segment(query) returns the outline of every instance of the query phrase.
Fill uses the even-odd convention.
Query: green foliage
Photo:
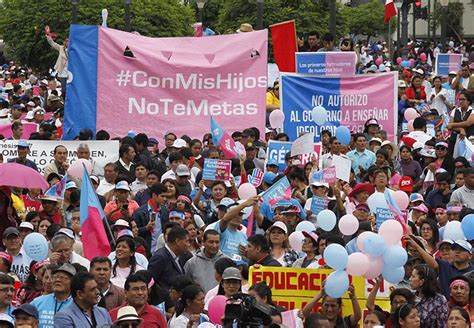
[[[53,33],[59,34],[58,41],[61,42],[68,35],[69,25],[72,21],[71,0],[43,0],[39,1],[19,0],[3,0],[0,4],[2,14],[0,18],[0,26],[6,46],[6,54],[21,63],[32,67],[44,70],[54,65],[57,54],[47,43],[44,34],[44,26],[49,25]],[[132,30],[137,31],[142,35],[151,36],[181,36],[192,35],[192,24],[194,20],[194,13],[191,8],[183,6],[172,0],[133,0],[131,8],[131,20]],[[111,0],[89,0],[79,2],[78,9],[78,20],[79,24],[100,25],[102,20],[101,15],[102,9],[107,8],[109,14],[107,22],[109,28],[123,29],[125,11],[123,1]]]
[[[384,24],[384,4],[378,0],[371,0],[368,2],[355,7],[345,7],[343,11],[344,18],[346,17],[348,26],[350,33],[357,34],[367,35],[368,37],[381,35],[388,32],[388,24]],[[396,23],[392,18],[392,31],[394,31],[396,27]]]

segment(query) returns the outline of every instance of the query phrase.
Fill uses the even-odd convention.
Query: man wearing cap
[[[273,180],[276,178],[276,174],[272,172],[267,172],[269,171],[265,172],[262,178],[262,182],[260,186],[259,190],[264,191],[268,190],[272,185],[273,184]]]
[[[428,265],[438,272],[438,278],[441,285],[441,291],[448,300],[450,296],[449,285],[450,279],[456,276],[465,274],[474,271],[474,265],[471,261],[472,251],[472,246],[467,240],[457,240],[452,244],[453,258],[452,264],[446,261],[438,258],[436,259],[421,246],[412,240],[415,236],[409,235],[409,240],[410,244],[421,256],[427,265]]]
[[[464,182],[464,186],[457,189],[452,193],[450,201],[454,201],[458,202],[471,209],[474,209],[474,167],[464,168],[463,172]]]
[[[27,141],[25,140],[19,140],[17,146],[17,157],[12,159],[9,159],[8,162],[11,162],[21,164],[31,168],[37,171],[38,171],[38,169],[35,163],[27,158],[27,157],[29,153],[29,145]]]
[[[73,301],[71,295],[71,280],[77,273],[75,267],[68,263],[66,263],[52,270],[51,275],[52,287],[53,293],[41,296],[33,300],[30,304],[37,308],[39,315],[39,328],[54,328],[54,318],[56,314],[70,306]]]
[[[64,176],[69,166],[67,159],[68,155],[68,151],[66,147],[62,145],[57,145],[54,149],[53,153],[54,161],[46,166],[43,174],[46,179],[50,173],[55,173],[61,175],[59,176]]]
[[[166,328],[168,327],[165,319],[161,312],[155,307],[149,304],[148,303],[148,299],[149,291],[147,282],[141,274],[133,274],[128,277],[125,283],[126,303],[114,309],[109,312],[111,319],[115,322],[119,321],[119,317],[123,320],[127,319],[136,321],[136,316],[134,315],[127,318],[123,314],[122,308],[130,306],[134,308],[138,314],[139,319],[142,321],[142,326],[147,327]],[[155,283],[157,281],[155,277]],[[127,311],[129,313],[133,313],[128,311]]]
[[[11,313],[15,316],[15,327],[19,327],[38,328],[39,324],[39,314],[37,308],[30,304],[22,304]]]
[[[266,166],[266,172],[271,172],[275,174],[275,175],[278,174],[279,170],[279,166],[277,160],[275,159],[267,159]]]
[[[241,204],[236,203],[228,205],[225,215],[217,223],[214,228],[221,236],[221,249],[224,254],[230,257],[240,254],[240,247],[247,246],[247,237],[240,229],[240,225],[244,214],[243,210],[247,207],[254,207],[254,214],[260,213],[258,206],[258,197],[256,196],[246,200]],[[255,216],[256,221],[259,221],[256,215]]]
[[[115,328],[116,327],[120,327],[118,328],[127,327],[139,327],[143,321],[143,320],[139,318],[138,314],[134,307],[130,306],[122,306],[117,312],[117,318],[113,323]]]
[[[371,151],[367,149],[367,140],[366,136],[362,133],[357,133],[353,138],[355,145],[355,149],[346,154],[351,161],[353,170],[356,175],[356,180],[360,182],[363,175],[364,175],[367,169],[375,163],[375,154]]]
[[[194,188],[194,185],[190,179],[191,174],[189,169],[188,168],[185,164],[180,164],[177,168],[175,173],[176,175],[177,189],[179,194],[189,195]]]
[[[103,325],[112,324],[110,316],[106,309],[97,306],[100,294],[97,283],[91,273],[87,272],[80,272],[72,278],[71,285],[71,294],[73,301],[70,306],[57,313],[54,318],[54,327],[60,328],[67,327],[99,327]]]
[[[11,255],[13,259],[11,270],[17,275],[21,282],[24,282],[28,276],[29,272],[29,268],[32,260],[26,254],[22,247],[22,241],[20,237],[20,233],[18,229],[14,227],[10,227],[4,230],[2,241],[5,247],[7,253]]]
[[[221,258],[227,257],[219,250],[220,244],[220,235],[216,230],[210,229],[204,232],[202,247],[196,252],[192,258],[187,261],[184,267],[184,270],[187,276],[188,276],[202,288],[205,294],[219,284],[214,277],[214,263]]]
[[[32,223],[28,222],[24,221],[26,222],[21,222],[19,226],[20,238],[23,244],[23,242],[26,236],[35,231],[35,228]]]
[[[59,223],[64,222],[63,217],[60,213],[58,208],[58,204],[59,200],[57,198],[48,196],[44,196],[40,198],[40,199],[43,210],[39,212],[41,218],[45,218],[56,224],[61,224]]]

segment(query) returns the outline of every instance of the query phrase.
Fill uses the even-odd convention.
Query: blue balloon
[[[336,132],[335,134],[337,139],[343,144],[347,145],[350,143],[351,139],[351,134],[349,129],[345,126],[339,126],[338,128],[337,126]]]
[[[403,266],[402,266],[394,268],[392,267],[385,267],[382,273],[383,278],[387,281],[393,284],[400,283],[398,282],[402,281],[405,275],[405,271]]]
[[[345,270],[341,270],[339,271],[334,271],[328,276],[326,280],[324,289],[327,295],[333,298],[339,298],[343,296],[347,291],[349,287],[349,278]]]
[[[336,244],[331,244],[325,248],[323,255],[324,260],[328,265],[330,267],[336,270],[343,270],[346,268],[348,260],[348,254],[346,249],[342,245]]]
[[[319,125],[320,126],[327,122],[327,112],[325,108],[321,106],[317,106],[312,109],[312,118],[315,124]]]
[[[48,256],[48,243],[45,237],[39,233],[34,232],[29,234],[25,237],[23,243],[23,248],[26,254],[32,259],[39,262],[45,260]]]
[[[329,210],[322,210],[317,216],[317,225],[322,229],[325,231],[332,231],[336,225],[336,221],[337,221],[335,213]]]
[[[385,71],[385,67],[386,68],[384,64],[380,64],[379,67],[379,71],[382,71],[380,72]]]
[[[303,221],[299,223],[298,224],[295,230],[298,231],[312,232],[313,231],[316,229],[314,224],[309,221]]]
[[[407,68],[411,67],[411,63],[408,61],[402,61],[402,62],[401,66],[405,68]]]
[[[384,253],[383,254],[384,267],[387,268],[392,268],[404,266],[407,261],[408,257],[406,250],[402,247],[398,245],[394,245],[386,248]]]
[[[461,226],[463,232],[467,240],[474,240],[474,214],[471,214],[467,215],[462,219]]]
[[[364,241],[364,248],[367,254],[373,256],[381,256],[384,252],[386,247],[384,239],[380,235],[376,234],[371,234],[367,236],[367,237]]]

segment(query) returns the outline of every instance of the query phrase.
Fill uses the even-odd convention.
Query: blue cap
[[[27,141],[22,139],[21,138],[18,142],[17,146],[19,147],[28,148],[29,148],[29,145]]]
[[[236,202],[232,199],[228,197],[223,197],[225,198],[222,198],[218,206],[216,207],[223,207],[227,208],[231,205],[235,204]]]
[[[273,208],[282,207],[287,207],[293,205],[290,201],[285,199],[282,199],[278,201],[273,207]]]
[[[273,159],[268,159],[266,165],[267,166],[277,166],[277,167],[279,166],[277,160]]]
[[[272,172],[265,172],[262,179],[263,179],[264,182],[268,184],[272,184],[272,183],[276,176],[276,174]]]
[[[39,315],[38,311],[35,306],[34,306],[30,304],[22,304],[14,310],[12,312],[13,316],[14,314],[15,316],[21,312],[25,313],[29,316],[39,319]]]
[[[177,211],[171,211],[170,213],[169,211],[169,216],[168,216],[169,218],[174,217],[181,219],[184,219],[185,218],[185,214],[183,212]]]

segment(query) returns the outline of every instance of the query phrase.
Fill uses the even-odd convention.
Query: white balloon
[[[321,106],[317,106],[312,109],[312,118],[315,124],[319,125],[320,126],[327,122],[327,112],[325,108]]]
[[[282,110],[280,110],[276,109],[271,112],[269,116],[269,121],[272,128],[276,129],[281,128],[283,127],[283,123],[285,119],[285,116]]]

